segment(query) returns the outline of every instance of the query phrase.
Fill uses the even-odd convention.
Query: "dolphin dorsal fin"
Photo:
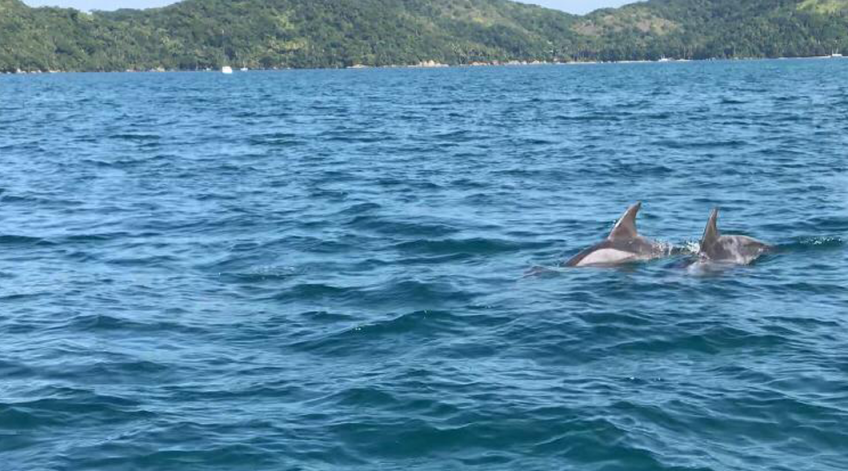
[[[717,218],[719,210],[715,207],[712,211],[700,243],[701,250],[704,250],[714,244],[720,238],[720,233],[717,227]]]
[[[638,202],[631,206],[618,221],[608,237],[611,240],[634,238],[638,236],[636,225],[636,217],[641,207],[641,202]]]

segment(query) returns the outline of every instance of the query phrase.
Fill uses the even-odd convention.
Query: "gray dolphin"
[[[730,263],[746,265],[750,263],[764,253],[772,249],[770,245],[747,236],[735,235],[721,235],[717,227],[718,208],[714,208],[711,214],[700,243],[698,255],[701,261]]]
[[[669,252],[667,246],[645,238],[639,235],[636,228],[636,217],[641,207],[641,201],[630,207],[618,221],[609,235],[606,239],[582,251],[566,262],[563,266],[570,267],[597,266],[608,266],[643,260],[648,260],[664,256]]]

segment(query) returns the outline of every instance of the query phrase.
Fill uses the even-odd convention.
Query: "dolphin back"
[[[661,245],[641,237],[638,233],[636,226],[636,218],[641,207],[641,202],[637,202],[629,208],[618,220],[608,237],[600,242],[582,251],[563,264],[567,267],[590,266],[608,266],[655,258],[664,255],[664,250]]]
[[[699,256],[703,259],[718,262],[728,262],[736,264],[749,264],[764,253],[772,249],[772,246],[747,236],[735,235],[722,236],[717,226],[718,207],[712,211],[700,243]]]

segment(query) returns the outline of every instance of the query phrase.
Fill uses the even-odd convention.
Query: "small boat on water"
[[[840,53],[838,52],[834,52],[829,56],[832,58],[841,58],[844,56]]]
[[[242,67],[240,70],[240,71],[245,72],[249,70],[247,67]]]
[[[229,66],[224,66],[221,68],[221,72],[224,74],[231,74],[233,73],[233,69]]]

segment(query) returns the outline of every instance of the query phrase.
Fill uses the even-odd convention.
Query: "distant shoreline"
[[[565,62],[553,61],[506,61],[474,62],[466,64],[446,64],[433,61],[426,61],[416,64],[400,65],[373,66],[358,64],[347,67],[328,67],[320,68],[306,67],[300,68],[291,67],[257,68],[248,70],[253,71],[311,70],[356,70],[379,69],[429,69],[452,68],[503,67],[550,66],[618,65],[623,64],[662,64],[700,62],[712,62],[725,61],[729,62],[744,61],[787,60],[832,59],[841,59],[843,56],[817,56],[781,57],[776,58],[760,57],[689,59],[634,60],[614,61],[571,61]],[[220,69],[166,69],[161,67],[144,70],[136,70],[132,69],[103,71],[32,70],[0,71],[0,75],[44,75],[74,73],[153,73],[200,72],[221,73]]]
[[[554,64],[677,62],[670,58],[695,60],[824,56],[848,50],[848,0],[763,1],[750,5],[724,0],[662,0],[634,2],[618,8],[600,9],[586,15],[575,15],[514,0],[371,0],[367,1],[253,0],[185,0],[163,8],[96,11],[90,14],[67,8],[31,8],[21,0],[0,0],[0,72],[30,74],[69,72],[181,71],[248,67],[255,70],[308,69],[446,67]]]

